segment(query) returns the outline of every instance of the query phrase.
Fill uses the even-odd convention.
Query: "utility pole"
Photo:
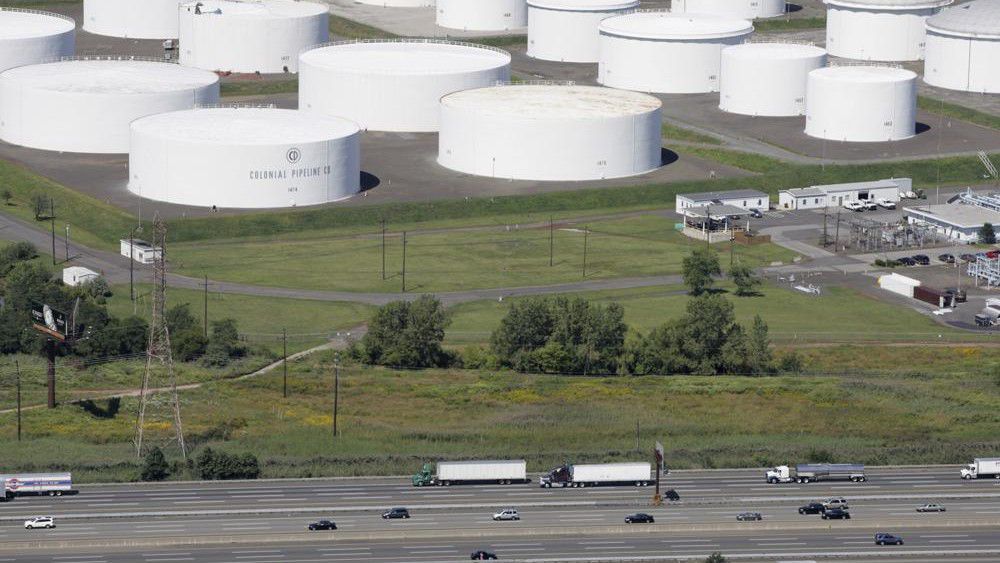
[[[287,398],[288,395],[287,390],[287,378],[288,374],[287,367],[287,329],[283,328],[282,337],[283,341],[283,397]]]
[[[706,207],[705,226],[706,244],[706,248],[711,249],[711,216],[710,209],[711,205],[707,203]]]
[[[339,436],[338,427],[339,390],[339,363],[340,357],[339,352],[335,354],[334,371],[334,394],[333,417],[333,434],[335,438]]]
[[[131,228],[129,235],[129,258],[130,292],[130,299],[133,303],[135,302],[134,281],[134,240],[135,228]]]
[[[640,424],[637,418],[635,425],[635,431],[636,447],[635,449],[637,452],[640,451]]]
[[[386,278],[386,257],[385,253],[386,249],[386,222],[384,218],[380,219],[381,227],[381,279],[384,281]]]
[[[839,241],[840,219],[841,209],[842,208],[838,207],[836,219],[835,234],[835,246],[834,250],[836,254],[837,251],[838,253]]]
[[[56,344],[52,338],[46,339],[47,375],[47,405],[50,410],[56,407],[56,373],[55,367],[56,355]]]
[[[550,256],[549,257],[549,267],[552,267],[554,263],[554,221],[552,216],[550,216],[549,243]]]
[[[734,263],[734,255],[735,231],[731,229],[730,232],[730,270],[732,270]]]
[[[54,217],[50,217],[51,233],[51,244],[52,262],[54,266],[57,264],[56,259],[56,245],[55,234]]]
[[[208,278],[206,274],[204,277],[203,310],[204,317],[203,324],[203,332],[206,339],[208,338],[208,326],[209,322],[208,317]]]
[[[583,260],[582,271],[583,277],[585,280],[587,273],[587,267],[588,247],[589,231],[589,227],[585,226],[584,233],[584,239]]]
[[[15,358],[16,380],[16,397],[17,419],[17,441],[20,442],[22,435],[22,414],[21,407],[22,409],[21,394],[21,380],[19,368],[19,361]]]
[[[65,257],[66,255],[65,261],[68,262],[70,261],[69,241],[70,225],[67,223],[65,226],[65,236],[64,240],[65,246]]]
[[[829,245],[828,236],[827,217],[828,219],[828,208],[824,206],[823,219],[823,225],[822,246],[825,247]]]
[[[402,282],[402,293],[406,293],[406,262],[407,240],[407,235],[406,231],[403,231],[402,242],[402,270],[401,274]]]

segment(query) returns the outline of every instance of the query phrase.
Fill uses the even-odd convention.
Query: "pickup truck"
[[[881,198],[877,200],[877,205],[886,209],[895,209],[897,204],[893,201],[885,198]]]
[[[845,201],[843,204],[843,207],[848,210],[858,212],[864,211],[866,209],[866,205],[860,201],[853,200],[849,201]]]

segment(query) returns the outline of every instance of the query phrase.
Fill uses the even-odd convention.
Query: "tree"
[[[754,272],[752,268],[744,264],[739,263],[730,268],[729,274],[737,288],[735,293],[739,296],[751,296],[758,295],[757,288],[761,285],[762,281]]]
[[[4,201],[5,205],[10,205],[10,202],[13,196],[12,192],[8,189],[4,189],[0,192],[0,196]]]
[[[727,563],[727,559],[719,552],[714,552],[706,558],[705,563]]]
[[[423,295],[413,302],[397,301],[386,304],[377,310],[370,321],[368,331],[362,339],[360,349],[362,360],[372,364],[411,368],[442,367],[450,363],[450,358],[441,347],[447,326],[450,321],[440,301],[433,296]]]
[[[31,196],[31,204],[35,220],[40,220],[46,218],[46,212],[51,212],[52,207],[50,199],[43,195],[36,193]]]
[[[255,479],[259,477],[261,471],[259,461],[253,454],[247,453],[241,455],[231,454],[221,451],[217,451],[206,447],[195,459],[195,468],[201,479],[212,480]]]
[[[142,481],[163,481],[169,474],[169,466],[162,451],[159,447],[154,447],[145,455],[144,465],[141,474]]]
[[[683,259],[682,268],[683,282],[688,286],[690,293],[697,296],[711,289],[714,283],[714,277],[722,274],[717,254],[712,250],[705,248],[696,248],[687,256]]]
[[[769,337],[769,327],[759,315],[755,315],[749,332],[747,336],[747,364],[749,368],[749,373],[755,375],[774,374],[776,368]]]
[[[212,322],[212,329],[202,360],[205,365],[216,367],[225,367],[232,359],[245,356],[247,351],[245,346],[240,343],[237,323],[234,319],[228,318]]]
[[[544,347],[553,329],[553,318],[547,302],[544,298],[528,298],[511,303],[510,308],[491,337],[491,348],[494,355],[505,365],[519,371],[533,371],[532,366],[531,352]]]
[[[722,355],[723,347],[736,325],[733,305],[720,294],[705,294],[692,299],[688,302],[685,315],[678,331],[679,340],[677,347],[683,364],[689,373],[710,374],[723,373],[725,365]]]
[[[978,242],[984,244],[996,244],[997,240],[994,226],[990,223],[985,223],[979,230]]]

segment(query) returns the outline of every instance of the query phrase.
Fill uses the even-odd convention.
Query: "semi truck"
[[[1000,479],[1000,458],[976,458],[969,464],[965,468],[961,469],[961,476],[963,479],[994,478]]]
[[[45,473],[41,474],[0,474],[0,479],[4,493],[2,500],[10,500],[18,496],[44,495],[57,496],[78,494],[77,490],[73,489],[71,473]]]
[[[774,467],[766,472],[766,481],[771,484],[782,483],[806,483],[823,480],[848,480],[854,482],[863,482],[867,480],[864,464],[822,464],[799,464],[792,468],[786,465]]]
[[[485,460],[483,461],[441,461],[436,464],[436,472],[433,464],[429,463],[425,464],[420,472],[412,477],[412,485],[417,487],[438,485],[447,486],[454,484],[493,483],[500,484],[527,483],[526,462],[522,460]]]
[[[553,469],[539,478],[539,485],[543,488],[550,488],[554,486],[571,487],[581,487],[605,485],[623,485],[646,486],[655,481],[651,476],[651,464],[647,462],[629,462],[625,463],[587,464],[566,464]]]

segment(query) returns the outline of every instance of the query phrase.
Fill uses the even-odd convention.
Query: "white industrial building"
[[[806,100],[806,122],[805,133],[813,137],[838,141],[861,142],[882,142],[906,139],[916,135],[916,74],[910,70],[881,66],[832,66],[811,71],[808,76]]]
[[[924,75],[924,81],[928,84],[943,88],[981,93],[1000,93],[1000,18],[1000,0],[975,0],[969,3],[944,9],[941,13],[927,19],[926,57]]]
[[[183,65],[207,70],[243,73],[295,73],[298,69],[298,54],[307,47],[329,41],[329,7],[324,4],[294,0],[263,0],[255,3],[238,0],[200,0],[182,5],[180,9],[179,29],[180,47],[179,61]]]
[[[120,252],[121,256],[129,258],[142,264],[151,264],[156,260],[162,256],[162,248],[154,246],[148,242],[140,239],[120,239]]]
[[[0,72],[14,67],[50,61],[74,55],[75,47],[75,22],[70,18],[57,14],[39,11],[0,7]]]
[[[675,196],[675,210],[683,215],[686,209],[700,209],[712,206],[737,208],[743,212],[755,209],[765,211],[769,208],[770,203],[768,194],[757,190],[747,189],[735,190],[679,194]]]
[[[674,14],[666,12],[637,12],[605,19],[600,25],[600,56],[597,81],[605,86],[645,92],[668,93],[701,93],[718,91],[722,49],[727,46],[743,43],[753,30],[752,24],[746,20],[713,16]]]
[[[809,72],[827,65],[827,55],[825,50],[810,44],[770,43],[746,43],[723,48],[721,59],[720,96],[720,109],[726,112],[754,116],[793,116],[804,115],[806,111],[806,91]]]
[[[274,208],[322,204],[346,198],[360,192],[360,130],[356,124],[345,119],[274,108],[230,108],[197,109],[154,115],[134,121],[131,126],[130,175],[128,191],[145,198],[190,206],[238,208]]]
[[[354,0],[362,4],[380,6],[390,8],[396,8],[425,7],[435,6],[435,0]]]
[[[924,58],[925,38],[925,21],[954,0],[824,0],[827,6],[826,49],[833,56],[868,61],[881,61],[896,62],[920,60]]]
[[[527,7],[527,0],[436,0],[437,13],[436,20],[438,26],[451,29],[470,31],[502,31],[525,28],[528,24]]]
[[[301,110],[345,117],[356,122],[365,130],[412,132],[433,132],[439,129],[441,97],[456,91],[485,87],[510,80],[510,53],[492,47],[430,39],[380,40],[348,41],[319,46],[300,54],[299,74],[299,106]]]
[[[98,273],[84,267],[72,266],[63,269],[62,278],[64,285],[74,287],[89,283],[94,281],[100,277]]]
[[[745,19],[769,18],[784,15],[786,11],[786,0],[672,0],[671,5],[671,12],[680,13],[707,14]]]
[[[178,35],[178,6],[187,0],[84,0],[83,5],[84,20],[82,26],[85,31],[94,34],[115,37],[138,39],[176,39]]]
[[[527,56],[538,59],[553,61],[580,63],[598,63],[600,46],[598,28],[601,21],[609,17],[633,11],[640,6],[639,0],[528,0],[528,35]]]
[[[129,146],[129,124],[135,119],[153,114],[191,108],[199,104],[215,104],[219,98],[219,79],[214,73],[169,63],[137,60],[78,59],[13,68],[0,74],[0,139],[12,144],[44,150],[86,153],[127,153]]]
[[[912,192],[912,178],[893,178],[880,180],[863,182],[855,182],[827,185],[821,185],[783,190],[779,191],[779,208],[785,210],[821,209],[841,206],[847,201],[870,201],[887,200],[895,203],[900,201],[902,193]]]
[[[939,233],[959,242],[972,243],[978,242],[980,229],[987,223],[1000,227],[1000,194],[979,194],[969,189],[964,193],[960,194],[946,204],[915,207],[907,209],[907,219],[910,223],[930,227]]]
[[[590,86],[560,85],[505,85],[453,93],[442,98],[438,162],[451,170],[481,176],[509,179],[567,181],[604,179],[638,175],[658,168],[661,164],[661,101],[645,94]]]

